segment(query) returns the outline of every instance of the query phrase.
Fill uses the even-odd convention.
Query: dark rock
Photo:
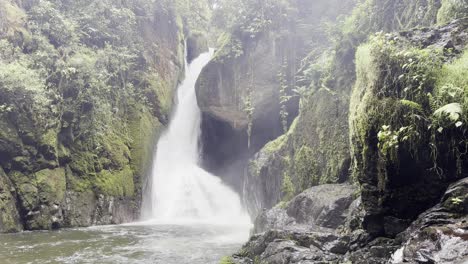
[[[403,245],[394,255],[392,259],[393,263],[413,262],[422,263],[465,263],[468,259],[468,218],[466,214],[463,210],[468,193],[468,177],[455,183],[450,186],[439,204],[419,216],[404,233],[400,234],[400,239],[405,241]]]
[[[354,186],[347,184],[331,184],[313,187],[297,196],[290,202],[288,204],[286,209],[289,216],[293,217],[297,223],[311,225],[315,225],[328,228],[333,228],[335,229],[343,223],[346,217],[347,210],[354,200],[353,195],[356,190]]]
[[[0,232],[17,232],[22,230],[23,228],[20,220],[20,216],[18,210],[15,197],[15,190],[1,167],[0,168]]]
[[[395,72],[383,74],[383,71],[376,71],[376,78],[363,82],[358,78],[351,97],[352,99],[350,110],[351,138],[353,162],[358,169],[354,170],[354,175],[361,185],[361,192],[362,200],[366,213],[363,223],[363,227],[374,236],[394,237],[403,230],[423,212],[435,205],[443,194],[449,184],[466,176],[466,171],[456,168],[468,168],[468,159],[459,159],[454,153],[465,151],[466,146],[449,146],[448,142],[461,142],[466,138],[466,134],[460,133],[452,137],[445,135],[437,138],[437,143],[435,147],[438,151],[436,162],[431,152],[431,138],[434,133],[424,128],[417,131],[418,137],[410,143],[400,144],[393,154],[385,153],[379,145],[378,133],[386,124],[397,129],[412,121],[404,119],[409,110],[400,104],[400,100],[405,99],[399,90],[398,85],[387,85],[387,79],[394,75],[398,76],[402,66],[395,65]],[[462,19],[441,27],[416,29],[398,34],[389,34],[385,37],[397,47],[396,51],[387,51],[390,53],[413,49],[448,47],[453,47],[453,51],[439,56],[442,61],[450,61],[464,50],[468,39],[466,32],[468,28],[468,19]],[[365,58],[373,62],[372,68],[385,67],[392,68],[391,64],[398,63],[376,58]],[[363,70],[356,75],[366,79],[364,75],[372,69],[364,69],[365,65],[356,65]],[[425,106],[424,111],[433,112],[429,106]],[[431,170],[437,162],[438,172]],[[368,112],[383,113],[369,116]],[[421,123],[421,127],[428,127],[427,123]],[[391,120],[400,120],[396,124]],[[391,53],[384,56],[393,56]],[[459,160],[460,164],[455,161]]]
[[[353,202],[354,186],[346,184],[331,184],[313,187],[297,196],[287,203],[262,212],[255,222],[254,230],[255,234],[239,253],[235,263],[248,263],[256,258],[267,263],[329,263],[337,260],[349,251],[352,237],[347,235],[340,235],[337,229],[339,225],[350,222],[349,217],[358,215],[359,202]],[[339,232],[344,232],[351,228],[342,228]]]
[[[406,220],[398,219],[399,218],[388,216],[390,217],[384,217],[383,222],[384,220],[384,231],[388,236],[393,237],[402,232],[410,225],[410,221]]]
[[[187,60],[189,63],[199,56],[201,54],[208,51],[208,40],[206,36],[202,33],[196,32],[192,33],[190,33],[186,40],[187,50]]]
[[[311,230],[315,227],[322,228],[331,228],[335,229],[344,223],[350,206],[353,201],[353,195],[356,190],[354,186],[347,184],[330,184],[313,187],[295,197],[291,201],[284,205],[277,206],[270,210],[266,210],[262,212],[255,222],[254,232],[259,233],[271,229],[287,229],[294,225],[303,227]]]

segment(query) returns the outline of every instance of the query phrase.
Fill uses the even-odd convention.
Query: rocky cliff
[[[229,45],[222,45],[218,53],[224,59],[213,62],[213,69],[208,68],[199,83],[199,102],[204,112],[205,145],[220,141],[221,150],[204,150],[208,161],[234,155],[244,159],[237,173],[244,199],[252,216],[257,218],[253,238],[232,261],[236,263],[320,263],[325,262],[386,263],[401,244],[405,244],[403,260],[416,261],[423,250],[431,251],[424,261],[463,261],[467,252],[449,254],[444,241],[456,241],[457,250],[464,247],[463,237],[466,232],[438,231],[462,227],[466,213],[454,213],[449,206],[464,206],[464,195],[446,200],[449,185],[466,178],[466,88],[466,20],[468,3],[464,1],[399,1],[369,0],[340,2],[342,9],[337,8],[337,3],[316,1],[285,1],[290,9],[321,11],[311,19],[322,26],[307,34],[305,22],[288,24],[296,35],[306,34],[305,40],[314,44],[295,54],[301,59],[297,67],[285,66],[289,82],[282,79],[284,75],[262,56],[256,57],[249,45],[253,40],[239,37],[237,27],[230,31]],[[360,197],[355,209],[350,203],[343,207],[328,205],[345,218],[338,228],[323,231],[324,226],[312,221],[304,223],[299,220],[304,215],[313,219],[320,217],[320,211],[308,211],[309,204],[320,204],[322,197],[314,196],[311,192],[334,192],[312,186],[337,183],[350,184],[358,187],[352,197]],[[442,246],[429,250],[428,242],[418,249],[413,245],[426,238],[427,227],[438,235],[433,239]],[[249,69],[262,69],[264,60],[269,69],[279,72],[276,81],[266,82],[273,75],[244,73]],[[260,41],[254,41],[253,49],[276,54],[281,44],[267,45]],[[277,120],[275,126],[265,126],[257,116],[265,113]],[[261,101],[267,91],[274,91],[276,100],[265,106]],[[268,27],[261,37],[274,35],[276,27]],[[334,11],[335,20],[328,19],[324,6]],[[298,12],[283,15],[294,21]],[[292,110],[284,117],[287,108],[297,109],[297,117]],[[278,128],[281,133],[271,142],[266,139],[277,136]],[[443,213],[431,220],[439,209]],[[299,197],[309,196],[306,203]],[[442,219],[448,216],[446,224]]]
[[[155,142],[161,129],[167,124],[172,105],[172,94],[183,72],[185,36],[190,35],[192,22],[187,15],[182,19],[180,5],[185,3],[162,1],[117,2],[113,1],[9,1],[0,1],[0,232],[123,223],[137,219],[140,213],[142,191],[153,154]]]

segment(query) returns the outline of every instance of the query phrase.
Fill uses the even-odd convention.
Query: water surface
[[[130,263],[193,264],[217,264],[222,257],[233,253],[240,248],[241,244],[247,241],[248,231],[247,226],[231,226],[207,224],[159,224],[148,224],[109,226],[74,229],[66,229],[57,231],[27,232],[15,234],[0,234],[0,264],[42,263]]]

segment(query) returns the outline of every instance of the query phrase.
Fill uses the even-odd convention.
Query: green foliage
[[[97,178],[95,184],[97,188],[99,193],[106,195],[120,197],[128,196],[130,197],[134,195],[135,188],[134,183],[133,176],[133,172],[129,166],[128,166],[119,171],[112,171],[104,170],[97,174]]]
[[[277,75],[279,83],[279,93],[280,113],[281,123],[283,128],[283,132],[286,133],[288,130],[288,118],[289,114],[287,110],[287,104],[291,98],[290,92],[291,88],[290,89],[289,83],[287,79],[287,71],[288,67],[286,62],[284,62],[279,73]]]
[[[285,0],[252,0],[224,0],[216,2],[217,7],[214,11],[213,18],[213,24],[220,29],[227,30],[230,32],[235,32],[241,36],[246,36],[251,38],[255,38],[270,28],[280,25],[288,21],[291,11],[290,4]]]
[[[247,94],[245,98],[243,99],[244,107],[243,109],[247,117],[248,123],[247,127],[248,143],[248,148],[250,148],[251,142],[251,138],[253,126],[253,122],[255,107],[253,104],[253,90],[252,83],[250,83],[249,87],[247,90]]]
[[[436,123],[439,121],[443,123],[443,117],[449,117],[450,121],[448,125],[452,125],[458,122],[466,122],[466,111],[468,111],[467,94],[468,96],[468,87],[466,79],[466,72],[468,69],[468,52],[465,51],[463,55],[452,63],[444,65],[437,79],[437,87],[434,94],[430,98],[431,109],[433,110]]]
[[[379,141],[378,146],[380,151],[385,154],[385,156],[391,157],[392,159],[396,159],[398,149],[400,145],[398,144],[407,144],[417,136],[418,136],[418,132],[416,131],[414,126],[407,126],[401,127],[397,130],[391,130],[389,126],[384,125],[377,135]]]
[[[393,38],[379,34],[366,45],[359,47],[357,55],[357,80],[351,107],[352,111],[351,117],[354,133],[353,139],[357,140],[358,149],[363,160],[359,166],[370,166],[371,160],[378,160],[387,166],[394,166],[398,168],[401,156],[408,155],[418,162],[422,160],[431,160],[433,168],[430,170],[440,177],[444,175],[443,167],[447,170],[453,170],[447,166],[446,159],[456,160],[457,176],[462,172],[462,161],[466,148],[466,130],[464,125],[466,121],[465,109],[466,101],[466,72],[468,68],[466,54],[451,63],[445,63],[444,54],[449,54],[437,49],[418,49],[403,43],[398,44]],[[377,130],[378,150],[383,155],[378,159],[372,158],[372,144],[369,139],[372,132]],[[360,105],[366,108],[359,108],[355,105]]]
[[[217,61],[222,62],[227,59],[235,59],[241,57],[244,53],[242,43],[238,38],[231,34],[227,33],[224,33],[219,37],[218,42],[219,49],[215,54],[213,60]]]
[[[211,7],[209,1],[205,0],[196,1],[186,0],[175,0],[177,11],[183,18],[188,28],[195,31],[203,31],[207,29],[211,20]]]
[[[296,192],[295,189],[294,185],[290,176],[286,173],[283,176],[282,187],[281,189],[282,193],[283,201],[290,201],[294,196]]]
[[[458,103],[452,103],[444,106],[438,109],[434,112],[434,116],[436,116],[436,118],[443,118],[447,117],[450,121],[454,122],[454,123],[460,120],[460,118],[463,113],[461,105]]]
[[[442,5],[437,14],[437,20],[438,24],[445,24],[450,22],[456,19],[466,17],[468,16],[468,1],[466,0],[442,0]]]
[[[295,175],[299,180],[299,187],[302,191],[311,187],[319,184],[320,176],[317,171],[316,164],[313,153],[312,149],[304,144],[295,154],[294,161],[292,169],[294,171]]]
[[[391,0],[359,0],[357,5],[350,16],[343,20],[342,25],[342,31],[346,36],[358,39],[364,39],[371,34],[379,31],[390,32],[411,28],[417,26],[429,26],[435,23],[437,12],[439,5],[437,0],[419,1]]]
[[[226,256],[221,259],[219,264],[234,264],[232,257],[228,256]]]

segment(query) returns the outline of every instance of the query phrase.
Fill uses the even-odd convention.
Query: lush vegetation
[[[91,190],[97,195],[125,197],[137,200],[142,188],[142,179],[151,159],[153,141],[162,125],[166,124],[171,110],[173,90],[183,69],[184,34],[204,29],[210,20],[210,9],[207,1],[172,1],[160,0],[102,1],[88,0],[72,1],[38,0],[34,1],[0,1],[0,166],[11,180],[12,188],[18,190],[21,208],[26,213],[38,209],[40,204],[62,204],[65,200],[62,195],[56,199],[36,199],[44,193],[65,192],[64,188],[79,193],[86,193]],[[37,229],[51,227],[45,219],[27,219],[30,228]],[[61,170],[62,177],[44,177],[48,169]],[[13,175],[24,175],[18,178]]]

